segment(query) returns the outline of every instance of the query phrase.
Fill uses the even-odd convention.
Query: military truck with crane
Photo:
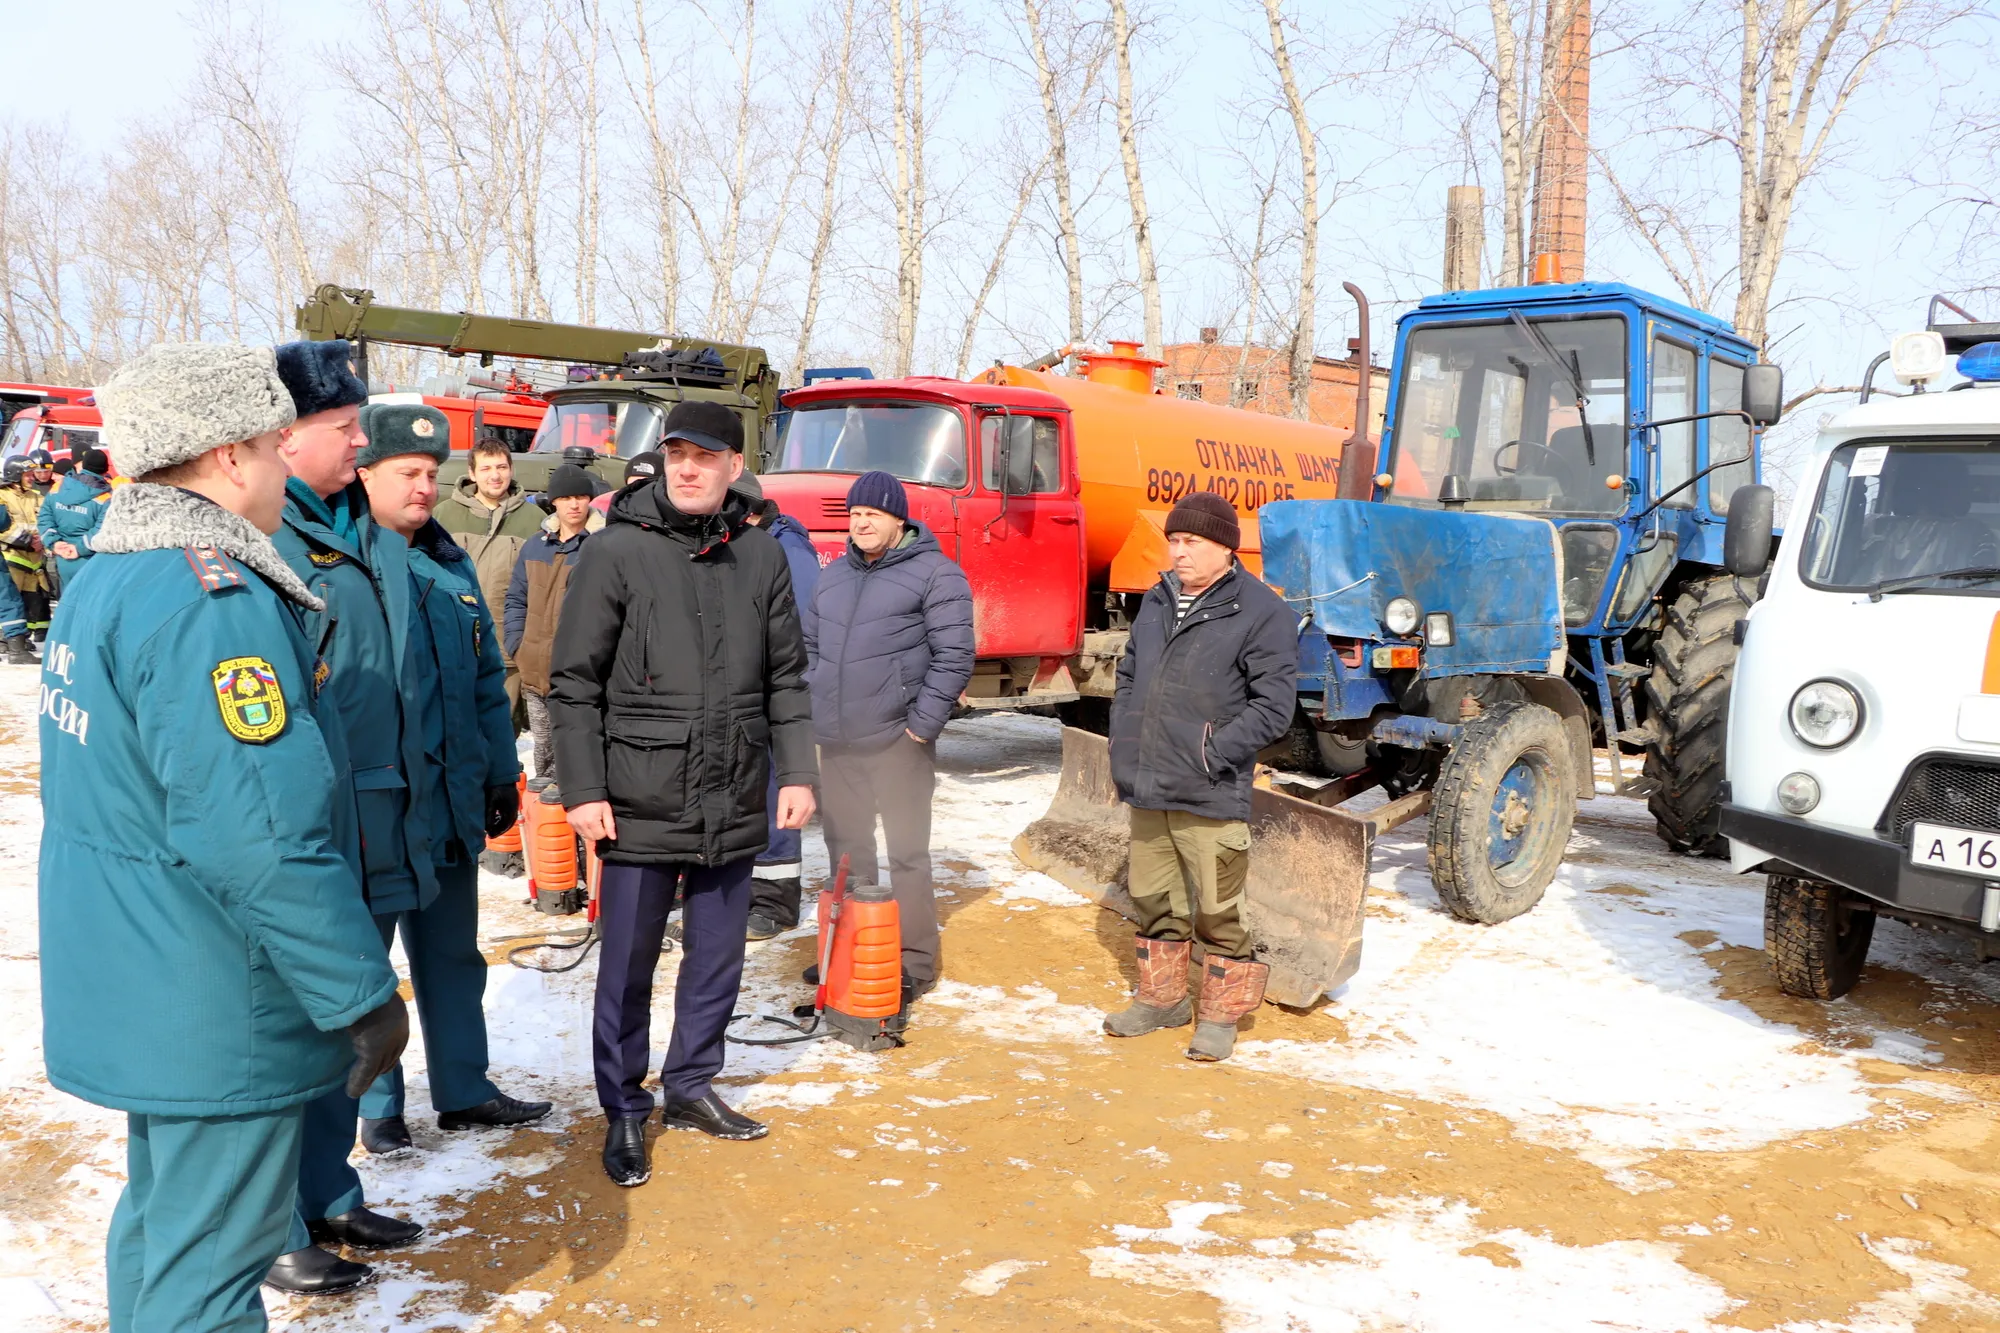
[[[762,349],[691,338],[472,313],[432,311],[379,304],[372,291],[323,284],[296,310],[296,327],[309,340],[347,339],[355,344],[359,373],[367,380],[369,348],[376,344],[426,349],[454,359],[470,356],[490,370],[497,358],[558,363],[564,367],[562,383],[541,390],[517,377],[467,376],[455,393],[418,395],[452,420],[454,451],[468,451],[480,432],[497,426],[517,449],[514,472],[525,491],[540,491],[555,465],[575,462],[612,487],[623,481],[623,459],[655,447],[666,412],[684,397],[720,401],[743,417],[746,440],[762,440],[776,404],[779,378]],[[467,467],[461,455],[441,469],[441,484],[451,486]]]

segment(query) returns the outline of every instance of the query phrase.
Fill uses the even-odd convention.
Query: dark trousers
[[[773,753],[767,787],[767,849],[756,856],[753,872],[751,912],[762,914],[781,927],[789,929],[799,924],[801,906],[802,842],[801,829],[780,829],[776,824],[779,787],[776,758]]]
[[[478,945],[477,863],[468,857],[455,864],[434,867],[440,891],[426,908],[376,916],[386,946],[401,934],[424,1043],[432,1108],[441,1113],[474,1107],[500,1095],[488,1076],[488,1040],[482,1000],[489,967]],[[359,1113],[370,1120],[405,1114],[404,1079],[400,1063],[373,1083],[360,1101]]]
[[[653,1109],[653,1096],[641,1086],[649,1064],[652,983],[677,882],[682,890],[682,955],[677,977],[673,1030],[661,1074],[662,1091],[671,1100],[700,1100],[724,1065],[724,1031],[736,1004],[744,961],[752,860],[747,858],[720,866],[676,865],[604,865],[600,881],[599,924],[601,942],[593,1030],[595,1074],[600,1101],[609,1116],[645,1115]]]
[[[487,1074],[488,1048],[482,998],[488,969],[477,944],[477,865],[468,862],[435,868],[441,891],[426,909],[380,914],[375,919],[385,945],[391,945],[400,927],[423,1034],[433,1109],[441,1112],[468,1109],[499,1095]],[[365,1203],[362,1181],[348,1159],[355,1146],[357,1114],[376,1120],[404,1114],[404,1081],[400,1063],[374,1083],[357,1103],[340,1087],[305,1105],[298,1183],[298,1213],[286,1253],[308,1244],[305,1222],[343,1214]]]
[[[938,977],[940,944],[929,846],[935,781],[935,746],[902,737],[883,750],[860,751],[835,747],[821,747],[821,818],[830,864],[836,868],[843,853],[850,858],[850,883],[880,882],[874,827],[879,815],[889,858],[891,889],[899,908],[903,975],[922,985]]]
[[[267,1270],[284,1249],[297,1178],[301,1120],[297,1108],[231,1117],[174,1117],[128,1114],[128,1182],[115,1208],[107,1239],[109,1324],[114,1333],[150,1333],[154,1330],[200,1330],[221,1333],[259,1333],[268,1327],[258,1288]]]

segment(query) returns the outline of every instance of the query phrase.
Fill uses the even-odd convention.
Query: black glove
[[[348,1073],[345,1088],[348,1097],[359,1098],[377,1078],[395,1066],[408,1042],[409,1022],[406,1005],[399,995],[393,995],[386,1002],[364,1015],[346,1030],[356,1056]]]
[[[486,805],[485,832],[487,837],[496,838],[507,832],[516,822],[519,814],[519,792],[513,784],[490,787],[486,789]]]

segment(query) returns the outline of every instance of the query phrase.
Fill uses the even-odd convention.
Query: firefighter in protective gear
[[[9,460],[0,474],[0,502],[8,513],[7,526],[0,530],[0,558],[4,558],[7,573],[21,595],[29,634],[36,644],[44,640],[49,623],[51,586],[44,567],[45,556],[38,530],[39,512],[45,493],[36,487],[29,476],[30,459],[24,456]]]
[[[42,670],[40,719],[44,816],[39,872],[44,1049],[50,1083],[77,1097],[128,1113],[128,1177],[106,1244],[111,1329],[264,1329],[259,1283],[283,1246],[292,1216],[304,1103],[344,1083],[362,1084],[399,1055],[408,1026],[395,975],[355,885],[353,820],[336,728],[323,730],[316,655],[301,615],[318,604],[271,547],[286,477],[275,434],[293,415],[267,349],[185,343],[155,347],[116,373],[99,392],[108,432],[141,482],[121,488],[96,536],[96,569],[59,608]]]

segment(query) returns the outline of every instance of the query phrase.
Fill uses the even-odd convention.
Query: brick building
[[[1160,382],[1166,392],[1185,398],[1283,416],[1291,415],[1289,357],[1285,349],[1220,342],[1216,328],[1203,328],[1200,342],[1165,345]],[[1311,421],[1345,432],[1352,431],[1358,374],[1352,361],[1314,357],[1310,406]],[[1370,435],[1379,438],[1387,396],[1388,373],[1385,367],[1373,368]]]

